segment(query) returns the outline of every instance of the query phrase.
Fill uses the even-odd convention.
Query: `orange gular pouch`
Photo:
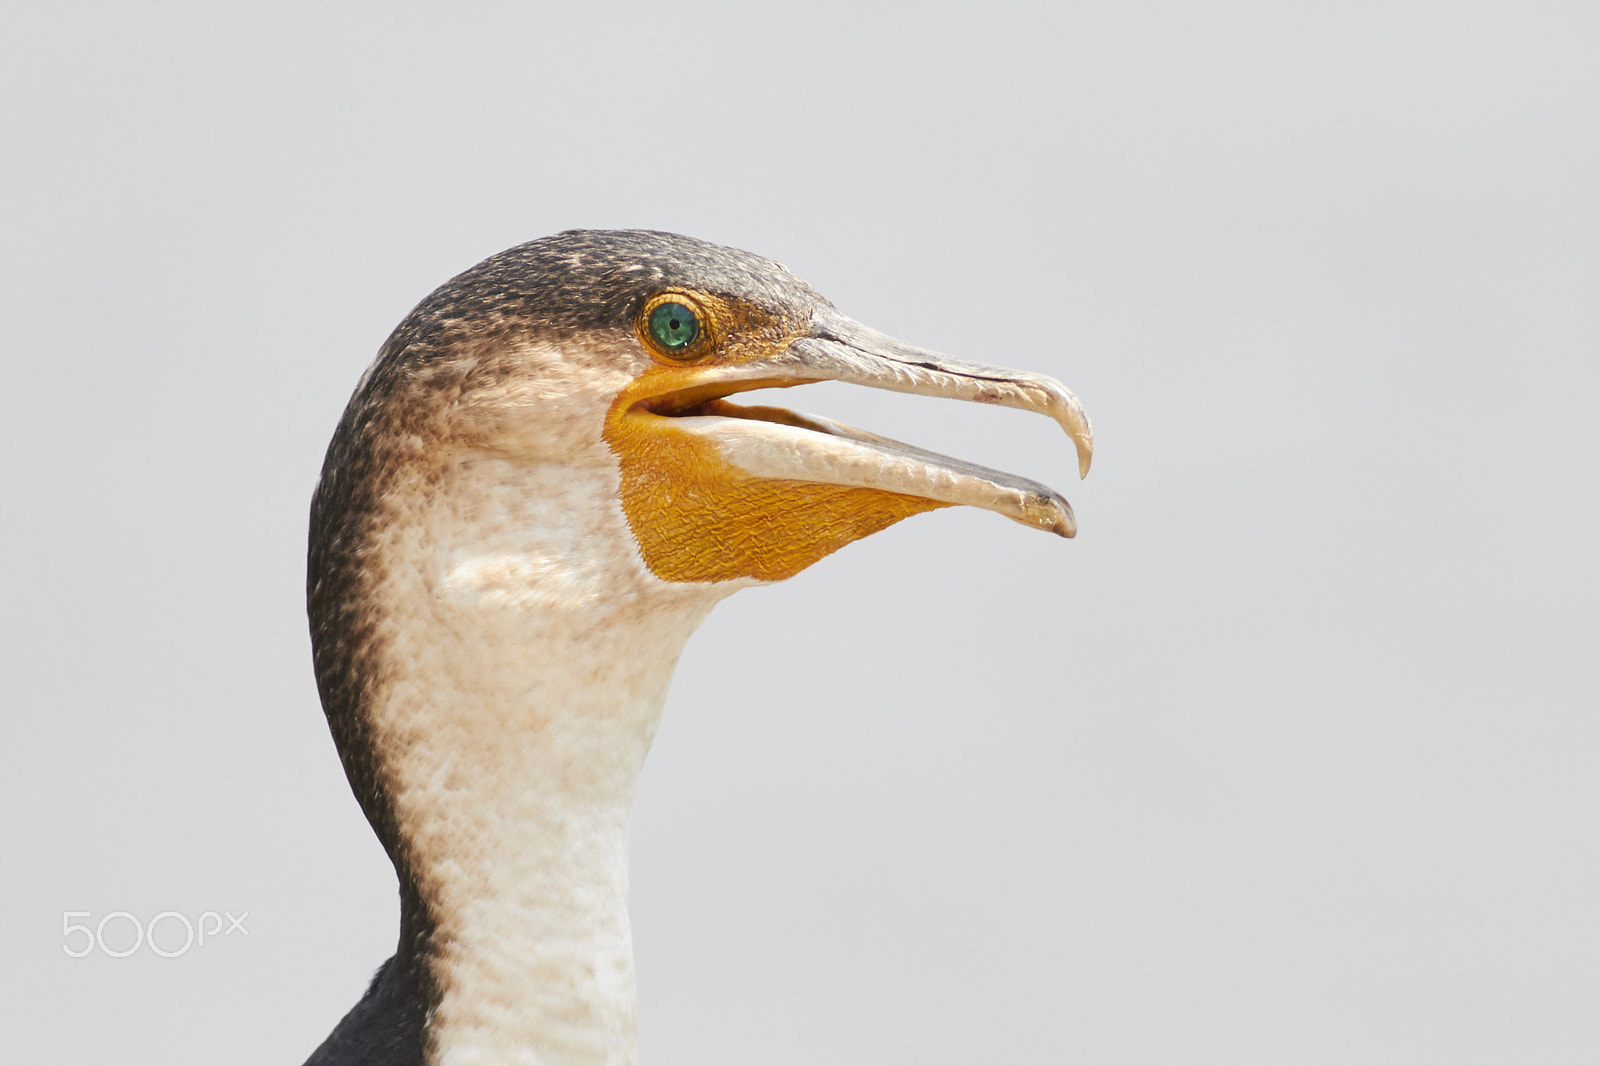
[[[875,489],[753,477],[723,460],[715,444],[673,425],[673,420],[639,411],[613,411],[605,437],[620,459],[622,504],[646,564],[662,580],[708,582],[747,578],[773,582],[786,579],[847,544],[915,514],[949,505],[938,501]]]

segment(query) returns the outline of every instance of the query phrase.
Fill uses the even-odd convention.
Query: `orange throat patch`
[[[620,460],[622,505],[647,566],[663,581],[708,582],[750,578],[768,582],[786,579],[849,543],[873,534],[909,516],[950,505],[941,502],[877,489],[755,477],[725,462],[716,445],[674,424],[674,419],[631,407],[625,393],[608,415],[604,437]]]

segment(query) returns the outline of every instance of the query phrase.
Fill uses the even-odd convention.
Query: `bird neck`
[[[429,1026],[435,1061],[443,1066],[513,1062],[620,1063],[633,1062],[635,996],[630,926],[627,911],[629,830],[635,783],[661,712],[668,670],[610,690],[611,701],[589,698],[581,706],[540,701],[436,701],[433,709],[459,730],[453,752],[416,752],[395,798],[408,847],[409,874],[426,900],[432,927],[426,954],[439,999]],[[470,716],[472,737],[459,727]]]
[[[630,815],[638,777],[657,728],[673,668],[689,636],[724,590],[659,582],[644,570],[631,543],[596,534],[575,540],[569,530],[542,530],[538,515],[501,507],[495,520],[474,506],[455,516],[435,503],[425,523],[390,522],[376,599],[386,605],[377,633],[383,676],[367,712],[397,827],[396,864],[425,916],[405,925],[425,930],[418,951],[434,992],[427,1032],[430,1062],[443,1066],[514,1063],[633,1063],[635,994],[627,900]],[[558,486],[524,486],[516,498],[536,499]]]

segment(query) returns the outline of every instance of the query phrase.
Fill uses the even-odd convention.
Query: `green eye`
[[[653,309],[648,317],[648,326],[651,336],[667,354],[676,354],[684,352],[692,346],[700,333],[700,323],[696,313],[682,303],[666,302]]]

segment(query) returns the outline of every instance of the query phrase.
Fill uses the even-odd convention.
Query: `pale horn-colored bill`
[[[1038,482],[934,453],[828,420],[770,407],[741,407],[719,399],[675,420],[683,428],[715,441],[727,461],[754,476],[873,488],[996,511],[1025,524],[1071,537],[1076,529],[1068,501]],[[1079,401],[1063,384],[1048,376],[962,362],[935,352],[912,347],[827,309],[817,312],[808,334],[792,341],[782,353],[758,361],[709,369],[701,385],[759,385],[836,381],[880,389],[999,405],[1046,414],[1060,424],[1074,441],[1080,477],[1088,472],[1093,450],[1092,429]]]

